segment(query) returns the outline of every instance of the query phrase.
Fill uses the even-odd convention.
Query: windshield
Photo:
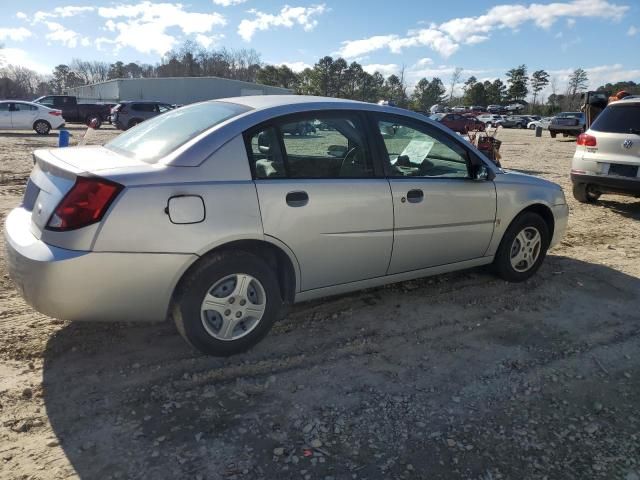
[[[106,144],[105,147],[130,157],[150,163],[154,163],[201,133],[216,125],[250,110],[249,107],[236,104],[216,101],[196,104],[176,109],[152,118],[125,132]]]

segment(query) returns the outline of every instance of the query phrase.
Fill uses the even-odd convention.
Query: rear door
[[[484,256],[492,237],[496,210],[496,191],[492,181],[471,178],[470,153],[460,141],[432,126],[406,117],[377,114],[374,120],[383,151],[392,192],[395,219],[393,253],[388,273],[392,274],[469,260]]]
[[[354,111],[316,112],[292,115],[269,122],[247,132],[245,138],[260,205],[264,234],[284,243],[293,251],[300,265],[302,291],[384,276],[390,261],[393,238],[393,208],[388,181],[383,177],[381,166],[375,167],[364,115]],[[302,123],[310,126],[306,134],[298,134],[295,127]]]

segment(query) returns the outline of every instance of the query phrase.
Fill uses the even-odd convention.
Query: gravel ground
[[[84,479],[404,479],[640,479],[640,201],[611,195],[594,205],[577,204],[571,196],[568,173],[574,146],[572,139],[535,138],[532,131],[501,130],[503,165],[561,183],[570,203],[570,226],[564,241],[551,252],[539,274],[524,284],[507,284],[482,269],[435,277],[296,306],[254,350],[228,359],[206,358],[189,349],[170,324],[142,326],[123,324],[71,324],[38,315],[18,297],[0,261],[0,479]],[[34,148],[56,145],[56,137],[40,137],[28,132],[0,133],[0,221],[21,199]],[[93,133],[90,143],[101,143],[116,133],[110,126]],[[73,127],[74,140],[84,131]]]

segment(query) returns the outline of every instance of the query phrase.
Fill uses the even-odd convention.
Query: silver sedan
[[[245,350],[263,338],[288,304],[481,265],[492,265],[499,276],[510,281],[525,281],[539,269],[548,248],[559,241],[566,230],[568,209],[560,186],[541,179],[501,170],[458,135],[419,114],[391,107],[334,99],[298,96],[250,96],[195,104],[170,111],[134,127],[103,146],[35,151],[36,162],[22,204],[6,217],[5,236],[10,274],[23,297],[38,311],[60,319],[107,321],[161,321],[171,317],[186,340],[199,350],[214,355],[228,355]]]

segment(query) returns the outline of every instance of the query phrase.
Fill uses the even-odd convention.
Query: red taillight
[[[71,230],[87,226],[100,221],[112,202],[123,188],[120,184],[96,177],[77,177],[75,184],[58,205],[47,224],[47,229],[60,231]]]
[[[589,147],[593,147],[597,146],[597,141],[596,137],[593,136],[585,133],[581,133],[577,138],[577,145],[585,146]]]
[[[61,116],[62,114],[62,112],[58,110],[53,110],[48,112],[50,115],[57,116]]]

